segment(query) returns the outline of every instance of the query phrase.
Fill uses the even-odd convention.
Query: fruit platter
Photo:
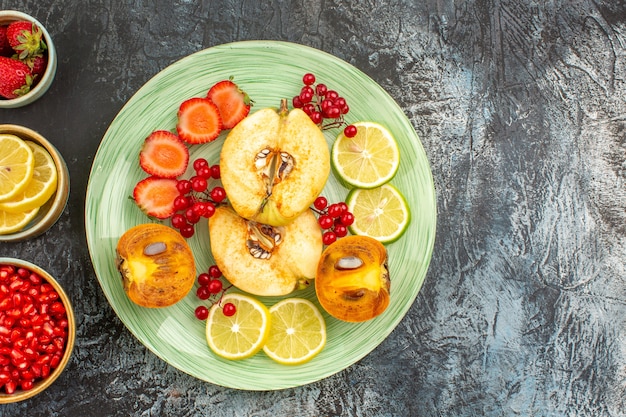
[[[302,45],[272,41],[247,41],[216,46],[183,58],[161,71],[138,90],[112,121],[95,156],[87,189],[85,220],[88,246],[95,272],[108,302],[129,331],[146,347],[169,364],[201,380],[226,387],[248,390],[272,390],[301,386],[340,372],[369,354],[394,330],[413,304],[425,279],[434,246],[436,219],[435,193],[430,166],[418,136],[398,104],[375,82],[358,69],[336,57]],[[323,225],[325,212],[360,198],[362,183],[346,181],[339,157],[330,160],[331,148],[339,146],[340,137],[357,135],[356,130],[385,128],[386,136],[395,138],[399,163],[375,190],[399,196],[407,211],[402,231],[366,249],[376,265],[385,262],[390,283],[383,307],[363,320],[334,314],[316,292],[316,283],[308,282],[290,292],[262,292],[248,273],[245,280],[235,288],[223,278],[214,292],[222,295],[216,302],[201,295],[203,285],[201,275],[219,277],[216,264],[236,277],[241,261],[233,259],[232,243],[248,228],[237,215],[244,211],[249,193],[238,193],[235,184],[241,176],[240,157],[226,158],[222,153],[237,153],[247,146],[229,144],[233,137],[249,138],[270,125],[276,113],[297,117],[298,99],[306,87],[316,82],[332,87],[348,104],[339,123],[312,130],[307,137],[317,140],[306,155],[324,150],[323,158],[305,160],[302,151],[294,150],[295,164],[287,152],[281,152],[282,164],[269,170],[272,177],[304,169],[304,177],[315,177],[292,194],[312,194],[302,198]],[[171,134],[188,135],[188,129],[181,129],[183,103],[206,97],[210,88],[228,79],[244,90],[252,105],[242,122],[221,131],[205,142],[189,135],[186,148],[189,161],[183,171],[172,174],[180,178],[192,178],[205,169],[207,178],[222,181],[228,193],[220,186],[209,186],[211,201],[220,203],[226,196],[238,213],[218,205],[206,216],[179,215],[147,216],[144,191],[153,186],[181,190],[181,180],[146,181],[152,160],[140,163],[140,152],[150,153],[147,138],[159,131],[154,143],[164,143]],[[252,310],[265,314],[300,305],[325,324],[324,345],[314,356],[293,366],[276,358],[268,343],[259,353],[241,358],[231,357],[211,344],[207,323],[236,313],[226,301],[231,300],[243,310],[251,297]],[[125,283],[127,267],[120,262],[121,244],[131,241],[124,234],[152,222],[180,231],[192,254],[193,264],[184,266],[194,275],[179,298],[166,304],[141,305],[142,294],[133,294]],[[351,214],[320,228],[328,231],[309,243],[308,223],[299,224],[287,214],[272,212],[259,220],[285,230],[297,223],[297,230],[286,235],[282,246],[294,246],[274,269],[298,259],[305,269],[309,251],[327,249],[340,242],[351,243],[347,225],[354,234],[360,232]],[[266,193],[261,207],[281,207],[271,199],[280,197],[278,188]],[[145,245],[144,254],[158,256],[166,247],[160,242]],[[353,257],[343,257],[341,269],[351,269]],[[256,163],[261,165],[267,154],[257,152]],[[219,305],[221,314],[213,315],[214,306]],[[193,188],[208,189],[199,181]],[[198,100],[194,105],[206,105],[206,100]],[[305,122],[299,130],[311,129]],[[264,251],[254,252],[262,260]],[[208,211],[203,202],[202,213]]]

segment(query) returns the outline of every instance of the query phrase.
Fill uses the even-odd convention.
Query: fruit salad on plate
[[[350,110],[345,98],[309,73],[302,76],[303,86],[291,100],[284,99],[274,108],[251,109],[255,101],[231,78],[212,85],[204,97],[190,97],[179,105],[175,132],[156,126],[137,151],[139,164],[146,175],[132,190],[132,199],[149,217],[162,223],[137,225],[124,234],[117,245],[118,267],[124,278],[126,293],[132,301],[146,308],[170,305],[185,297],[196,281],[196,295],[202,303],[195,309],[195,317],[206,322],[206,343],[217,356],[235,360],[248,358],[261,351],[280,364],[306,363],[322,350],[326,342],[326,323],[317,306],[299,297],[297,291],[313,284],[321,306],[332,318],[346,322],[363,322],[383,314],[389,303],[390,275],[385,244],[399,239],[408,226],[411,211],[399,190],[390,184],[400,164],[399,148],[390,132],[382,125],[368,121],[346,122]],[[215,263],[195,278],[194,255],[185,244],[205,217],[207,221],[211,253]],[[190,161],[190,148],[215,141],[224,137],[218,162],[201,158]],[[322,193],[330,175],[334,175],[351,190],[345,201],[329,202]],[[329,150],[323,131],[338,129],[337,139]],[[283,297],[271,306],[264,305],[257,297]],[[192,175],[186,177],[190,162]]]

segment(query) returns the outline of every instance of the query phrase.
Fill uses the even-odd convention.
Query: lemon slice
[[[31,148],[34,158],[34,169],[32,178],[24,190],[11,198],[0,202],[0,210],[15,213],[25,212],[41,206],[48,201],[56,189],[57,183],[57,170],[54,161],[46,149],[39,145],[30,141],[26,141],[27,145]]]
[[[214,304],[209,311],[206,327],[206,338],[209,346],[213,352],[224,358],[233,360],[244,359],[252,356],[262,349],[270,330],[270,314],[267,308],[258,300],[242,294],[232,293],[223,296],[220,304]],[[231,316],[226,316],[221,307],[228,303],[232,303],[236,309],[235,314]]]
[[[34,167],[34,156],[32,151],[25,141],[14,135],[10,134],[0,134],[0,201],[5,201],[19,194],[27,185],[33,177]]]
[[[331,158],[332,164],[336,174],[347,184],[359,188],[374,188],[386,183],[394,177],[398,169],[400,161],[400,154],[398,146],[391,133],[380,124],[372,122],[358,122],[353,124],[357,129],[357,134],[351,138],[347,137],[343,132],[338,135],[332,147]]]
[[[399,190],[390,184],[372,189],[353,189],[346,198],[346,202],[355,219],[349,229],[352,234],[369,236],[378,240],[382,243],[390,243],[400,238],[407,228],[410,222],[410,209],[404,197]]]
[[[16,232],[22,230],[37,214],[39,210],[38,207],[31,210],[25,212],[17,213],[11,213],[0,210],[0,235],[4,235]]]
[[[326,342],[326,328],[324,318],[314,304],[306,299],[296,298],[288,298],[279,302],[270,308],[272,327],[268,338],[263,349],[270,358],[281,364],[294,365],[307,362],[317,355],[323,348]]]

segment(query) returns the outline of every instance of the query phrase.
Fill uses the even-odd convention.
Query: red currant
[[[316,78],[314,74],[310,73],[306,73],[303,77],[303,83],[308,86],[314,84],[316,80]]]
[[[221,175],[220,166],[217,164],[210,166],[211,172],[211,177],[214,179],[220,179]]]
[[[236,313],[236,309],[235,305],[229,302],[224,305],[222,309],[224,315],[228,317],[230,317],[232,316]]]
[[[197,170],[197,174],[202,177],[208,180],[209,179],[212,177],[211,168],[209,165],[204,165]]]
[[[334,222],[331,216],[327,215],[321,215],[318,220],[319,226],[323,229],[330,229],[334,224]]]
[[[211,277],[214,278],[219,278],[222,276],[222,272],[221,271],[217,265],[211,265],[209,268],[208,272]]]
[[[353,224],[355,219],[353,214],[349,212],[344,212],[339,218],[340,221],[342,225],[347,226],[349,226]]]
[[[323,244],[327,246],[333,243],[337,240],[337,236],[335,232],[331,231],[326,231],[325,233],[324,231],[322,238]]]
[[[197,319],[202,320],[206,320],[208,317],[209,311],[207,307],[203,306],[198,306],[195,310],[195,315]]]
[[[328,215],[333,219],[338,217],[342,214],[342,210],[341,206],[337,203],[333,204],[331,204],[328,208]]]
[[[197,223],[200,219],[200,215],[197,214],[193,207],[186,209],[185,213],[184,214],[186,218],[189,223],[193,224]]]
[[[294,96],[292,100],[292,104],[294,108],[302,108],[304,104],[300,99],[300,97],[298,96]]]
[[[315,111],[311,114],[310,113],[310,117],[313,123],[318,125],[322,123],[323,119],[322,113]]]
[[[204,214],[203,217],[208,218],[210,218],[214,214],[216,209],[214,204],[211,202],[207,202],[206,205],[206,209]]]
[[[318,196],[314,202],[314,207],[319,210],[324,210],[327,206],[328,202],[326,198],[322,196]]]
[[[188,224],[182,227],[181,226],[180,233],[181,235],[186,238],[189,238],[193,236],[195,232],[194,227],[193,225]]]
[[[211,294],[216,294],[223,290],[223,286],[222,281],[218,279],[212,279],[208,285],[208,289]]]
[[[344,135],[349,138],[355,137],[357,133],[357,129],[356,126],[352,125],[349,125],[344,128]]]
[[[191,177],[191,185],[193,190],[197,192],[204,192],[207,188],[208,184],[206,178],[204,178],[198,175]]]
[[[191,186],[191,182],[189,180],[183,179],[184,180],[179,180],[176,186],[178,191],[182,194],[186,194],[190,192],[192,188]]]
[[[339,98],[339,93],[338,95],[337,91],[332,90],[328,90],[326,93],[325,97],[329,99],[334,101],[335,100],[338,98]]]
[[[348,230],[346,226],[342,224],[336,224],[333,229],[334,233],[335,233],[336,237],[340,238],[346,236],[348,232]]]
[[[193,163],[193,167],[196,172],[201,168],[208,165],[208,163],[206,159],[202,158],[197,158]]]
[[[322,83],[320,83],[316,85],[316,92],[319,97],[324,97],[326,94],[328,90],[326,85]]]
[[[197,288],[196,294],[199,299],[204,300],[208,299],[211,295],[211,293],[208,286],[202,285]]]
[[[182,195],[178,195],[174,200],[173,205],[175,210],[178,211],[183,210],[189,207],[190,202],[188,198]]]
[[[187,222],[185,218],[182,214],[178,213],[177,213],[172,216],[171,221],[172,227],[177,228],[175,229],[180,229],[187,224]]]
[[[197,281],[198,279],[198,284],[202,286],[206,286],[210,283],[211,279],[211,276],[207,273],[205,272],[198,275]]]
[[[214,188],[210,191],[210,193],[211,199],[217,203],[222,202],[226,197],[226,193],[224,189],[224,188],[218,186]]]

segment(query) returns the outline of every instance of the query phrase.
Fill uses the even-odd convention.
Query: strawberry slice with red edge
[[[209,142],[215,140],[219,135],[222,129],[222,122],[218,108],[209,98],[195,97],[185,100],[180,106],[178,112],[178,123],[176,127],[178,135],[181,140],[190,144],[200,144]]]
[[[150,176],[138,182],[133,191],[133,198],[141,210],[149,216],[161,219],[165,219],[170,217],[175,213],[174,202],[175,198],[180,194],[176,186],[178,182],[176,179],[164,178]]]
[[[139,162],[142,169],[148,174],[164,178],[174,178],[182,174],[186,171],[189,160],[189,151],[186,144],[180,140],[178,136],[171,132],[163,130],[156,130],[149,135],[145,140],[139,155]]]
[[[231,129],[244,118],[249,114],[252,102],[249,96],[233,82],[232,79],[221,81],[212,86],[206,96],[218,107],[222,122],[222,129]]]

